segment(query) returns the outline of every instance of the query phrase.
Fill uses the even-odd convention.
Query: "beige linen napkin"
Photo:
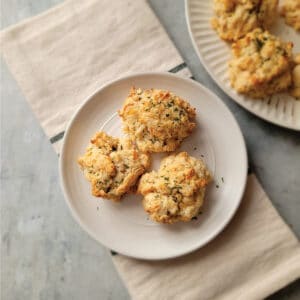
[[[205,247],[185,256],[175,259],[153,262],[132,259],[119,255],[114,257],[114,263],[130,292],[133,299],[168,299],[209,300],[262,299],[300,276],[300,257],[299,242],[288,227],[279,216],[254,175],[249,175],[246,191],[241,205],[237,213],[226,229],[214,240]]]
[[[190,72],[153,13],[144,0],[88,0],[82,1],[70,0],[38,16],[1,32],[1,51],[11,71],[54,147],[58,153],[66,125],[80,103],[101,85],[127,73],[146,71],[169,71],[191,77]],[[234,219],[225,231],[207,246],[187,256],[173,260],[154,262],[141,261],[119,255],[113,256],[114,263],[134,299],[259,299],[274,292],[300,276],[300,250],[298,241],[276,212],[255,178],[251,176],[248,180],[247,189],[242,205]]]
[[[1,34],[2,54],[9,67],[31,107],[58,152],[61,145],[61,139],[67,123],[80,103],[98,88],[107,82],[129,73],[148,71],[172,71],[183,75],[192,76],[182,59],[155,16],[144,0],[129,1],[121,0],[92,0],[78,1],[67,1],[45,13],[5,30]]]

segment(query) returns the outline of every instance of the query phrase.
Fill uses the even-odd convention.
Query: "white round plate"
[[[244,108],[258,116],[272,123],[288,128],[296,130],[300,130],[300,101],[298,101],[286,93],[278,94],[268,98],[259,100],[250,98],[239,94],[231,88],[227,68],[231,54],[230,45],[219,38],[215,31],[211,27],[210,20],[213,15],[213,0],[186,0],[185,3],[186,18],[190,35],[195,49],[199,57],[201,62],[211,76],[223,91]],[[279,16],[271,31],[273,33],[279,36],[284,40],[294,42],[294,53],[300,53],[300,34],[290,27],[285,25],[283,20]]]
[[[223,229],[233,216],[240,202],[244,190],[247,173],[247,158],[244,140],[238,125],[234,118],[223,102],[203,86],[190,79],[185,79],[169,73],[143,73],[128,76],[113,82],[101,88],[85,102],[75,114],[71,121],[65,135],[60,160],[60,167],[61,183],[66,201],[74,217],[79,223],[91,236],[104,245],[117,252],[129,256],[144,259],[164,259],[174,257],[188,253],[206,244],[218,234]],[[91,196],[90,186],[76,162],[79,155],[83,154],[90,139],[96,131],[101,129],[113,136],[121,136],[121,122],[116,112],[120,109],[132,86],[144,88],[156,88],[169,90],[186,99],[197,109],[197,128],[192,135],[185,140],[180,150],[186,150],[191,155],[199,158],[203,157],[214,177],[214,181],[208,188],[203,212],[197,220],[186,223],[181,223],[170,225],[158,224],[150,220],[142,208],[141,195],[127,195],[122,202],[116,203]],[[155,155],[153,167],[157,167],[161,155]]]

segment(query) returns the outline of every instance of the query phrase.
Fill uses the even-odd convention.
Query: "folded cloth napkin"
[[[276,211],[254,175],[249,175],[247,183],[247,187],[240,207],[234,218],[226,229],[214,240],[203,248],[188,255],[175,259],[153,262],[137,260],[119,255],[114,256],[114,263],[130,292],[133,299],[175,299],[204,300],[262,299],[300,276],[300,259],[299,242],[281,218]]]
[[[1,34],[2,54],[34,112],[58,152],[66,125],[79,104],[101,86],[107,82],[129,73],[148,71],[171,71],[184,75],[191,76],[190,72],[155,16],[145,1],[101,0],[92,0],[78,1],[67,1],[45,13],[5,30]]]
[[[100,86],[113,79],[127,73],[146,71],[168,71],[190,76],[190,72],[153,13],[144,0],[87,0],[83,1],[69,0],[45,13],[7,29],[1,32],[1,52],[11,71],[58,154],[67,123],[80,103]],[[299,242],[274,209],[253,175],[248,178],[247,190],[241,206],[233,221],[221,235],[205,247],[189,255],[176,259],[164,261],[152,262],[137,260],[120,255],[113,256],[114,263],[134,299],[261,299],[300,277],[300,251]]]

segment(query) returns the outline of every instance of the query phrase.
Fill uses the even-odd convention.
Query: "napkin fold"
[[[191,73],[145,0],[87,0],[83,1],[69,0],[40,15],[25,21],[1,32],[1,53],[54,148],[58,154],[67,124],[78,105],[97,89],[109,81],[129,73],[147,71],[168,71],[191,77]],[[248,178],[246,192],[240,208],[234,219],[220,236],[203,248],[189,255],[171,260],[152,262],[137,260],[120,255],[113,256],[114,263],[134,299],[261,299],[300,277],[300,252],[299,242],[277,213],[253,175]]]

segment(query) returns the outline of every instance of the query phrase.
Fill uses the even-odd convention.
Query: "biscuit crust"
[[[212,26],[217,32],[222,39],[229,41],[235,41],[244,36],[249,32],[257,28],[261,27],[266,29],[270,27],[276,18],[277,12],[278,0],[234,0],[236,1],[228,0],[214,0],[214,7],[215,17],[212,18],[211,23]]]
[[[189,103],[170,92],[158,89],[141,89],[132,88],[129,95],[125,101],[123,108],[118,112],[122,119],[124,132],[128,134],[131,140],[136,142],[139,149],[146,152],[165,152],[174,151],[180,145],[184,138],[190,135],[196,125],[195,120],[195,110]]]
[[[187,222],[198,215],[203,204],[206,187],[211,180],[211,176],[203,161],[190,156],[185,152],[171,155],[162,160],[159,170],[144,174],[141,178],[138,188],[138,192],[144,196],[143,201],[143,206],[146,212],[150,215],[151,219],[157,222],[171,224],[180,221]]]
[[[294,56],[294,67],[292,71],[292,77],[293,85],[291,91],[291,95],[295,98],[299,100],[300,98],[300,53]]]
[[[229,72],[231,85],[237,92],[248,95],[253,98],[261,98],[280,92],[285,91],[290,87],[292,82],[291,69],[293,63],[292,58],[292,52],[293,44],[290,42],[284,42],[275,36],[266,31],[262,31],[261,29],[256,29],[232,45],[232,50],[233,58],[229,62]]]
[[[103,132],[97,132],[90,142],[84,155],[78,158],[78,163],[83,171],[86,178],[91,184],[91,191],[93,196],[119,201],[123,195],[132,189],[140,176],[146,171],[150,164],[150,160],[149,155],[138,151],[133,143],[127,139],[120,139],[112,137]]]
[[[295,30],[300,31],[300,1],[298,0],[285,0],[282,7],[281,14],[285,19],[285,23],[290,26],[294,28]]]

